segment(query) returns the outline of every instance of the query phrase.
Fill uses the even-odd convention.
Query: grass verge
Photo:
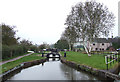
[[[67,51],[69,52],[66,52],[67,57],[64,59],[67,59],[67,61],[72,61],[78,64],[90,66],[90,67],[98,69],[103,69],[103,70],[107,69],[107,67],[105,63],[105,60],[104,55],[92,55],[90,58],[87,54],[83,54],[79,52]],[[110,69],[117,65],[119,63],[115,62],[114,61],[114,65],[112,62],[111,67],[109,63],[108,67]],[[60,52],[62,56],[63,54],[64,56],[64,52]]]
[[[7,63],[0,66],[0,70],[1,68],[2,70],[0,73],[1,74],[19,65],[24,62],[29,62],[34,60],[38,60],[43,59],[46,57],[42,57],[36,53],[34,53],[28,56],[26,56],[17,60],[10,62]]]
[[[9,60],[17,57],[25,55],[30,53],[31,52],[26,52],[26,53],[19,55],[15,55],[17,56],[10,57],[6,59],[0,59],[0,62]]]

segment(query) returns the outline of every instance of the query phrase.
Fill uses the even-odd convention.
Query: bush
[[[2,45],[2,59],[9,58],[10,56],[10,47],[6,45]]]
[[[32,45],[31,47],[30,45],[30,51],[34,51],[34,52],[38,53],[38,51],[39,51],[37,46]]]
[[[2,59],[7,59],[14,56],[19,56],[27,52],[28,48],[24,47],[26,46],[20,45],[11,45],[13,46],[2,45]]]

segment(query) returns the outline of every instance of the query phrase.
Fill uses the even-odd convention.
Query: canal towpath
[[[30,52],[32,53],[29,53],[25,55],[14,58],[9,60],[0,62],[0,65],[2,65],[9,62],[17,60],[23,57],[31,55],[31,54],[35,52]]]

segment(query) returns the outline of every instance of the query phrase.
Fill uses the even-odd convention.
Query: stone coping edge
[[[103,79],[101,80],[120,80],[120,76],[110,72],[111,71],[103,70],[99,70],[85,65],[76,64],[76,63],[71,61],[67,61],[64,57],[61,57],[61,62],[69,66],[78,70],[84,71],[88,73],[99,77]]]
[[[20,65],[15,67],[0,75],[0,82],[4,82],[5,81],[15,74],[18,73],[23,69],[36,65],[43,63],[47,61],[47,58],[44,59],[37,60],[33,60],[35,61],[21,63]]]

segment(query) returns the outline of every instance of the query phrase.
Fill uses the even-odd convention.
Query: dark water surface
[[[70,67],[69,67],[66,65],[62,63],[61,63],[59,59],[49,59],[49,61],[48,61],[43,64],[37,65],[21,70],[22,71],[18,73],[10,78],[10,80],[98,80],[98,78],[94,76],[81,71],[78,71]]]

